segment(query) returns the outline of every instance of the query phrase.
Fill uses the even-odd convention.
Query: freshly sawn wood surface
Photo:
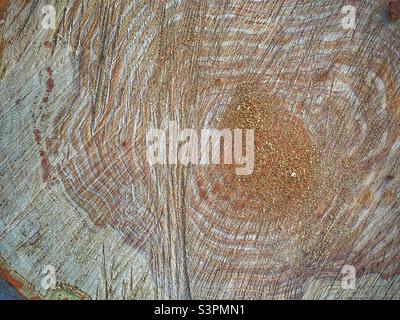
[[[400,205],[400,28],[396,1],[365,0],[207,1],[188,0],[154,1],[4,1],[0,1],[0,276],[12,284],[24,297],[50,299],[74,298],[87,299],[251,299],[400,298]],[[255,128],[255,167],[252,176],[236,176],[231,166],[165,165],[150,166],[146,159],[146,133],[152,128],[165,128],[171,120],[183,128]],[[356,289],[349,290],[342,287],[344,265],[356,268]],[[345,29],[342,24],[346,4],[356,8],[355,28]],[[56,288],[43,288],[44,267],[53,266],[56,272]],[[44,7],[50,5],[56,10],[54,28],[43,28]]]

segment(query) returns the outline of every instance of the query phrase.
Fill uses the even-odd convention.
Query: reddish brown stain
[[[240,201],[234,201],[232,204],[232,208],[235,210],[240,210],[244,208],[244,204]]]
[[[215,85],[217,86],[221,86],[222,84],[222,79],[219,78],[215,80]]]
[[[41,163],[43,174],[43,182],[47,182],[49,178],[50,174],[50,166],[49,161],[46,154],[42,149],[41,151],[40,149],[39,154],[41,158]]]
[[[47,103],[49,98],[47,96],[43,98],[43,103]]]
[[[6,0],[0,0],[0,21],[4,20],[6,16],[7,12],[8,5],[8,1]],[[0,60],[2,57],[2,55],[7,43],[8,42],[4,41],[3,31],[2,31],[4,23],[1,25],[0,26]]]
[[[47,67],[46,70],[49,77],[47,80],[46,85],[47,83],[47,92],[51,93],[53,91],[54,87],[54,81],[52,77],[52,71],[51,67]],[[46,97],[44,99],[47,103],[48,98]]]
[[[4,20],[5,17],[7,12],[8,4],[8,0],[0,0],[0,20]]]
[[[50,77],[47,81],[47,90],[50,94],[53,91],[54,87],[54,80],[51,78]]]
[[[199,187],[200,189],[203,185],[203,182],[201,178],[197,176],[196,175],[196,180],[197,184]]]
[[[202,199],[206,199],[206,191],[204,189],[200,189],[199,194],[199,195]]]
[[[46,41],[42,44],[48,49],[52,49],[53,48],[51,42],[50,41]]]
[[[399,20],[400,16],[400,2],[397,0],[391,0],[393,1],[389,1],[388,5],[389,15],[389,19],[394,22]]]
[[[218,185],[214,185],[212,191],[215,195],[216,194],[220,192],[221,191],[221,187]]]
[[[35,129],[33,132],[34,134],[34,138],[36,143],[39,144],[41,143],[41,133],[39,129]]]

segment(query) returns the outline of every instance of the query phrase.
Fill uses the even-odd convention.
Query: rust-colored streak
[[[34,132],[34,138],[36,143],[39,144],[41,143],[41,133],[39,129],[34,129],[33,134]]]
[[[47,90],[50,94],[53,91],[54,87],[54,80],[51,78],[50,77],[47,81]]]
[[[42,176],[43,182],[47,182],[50,176],[50,164],[47,156],[45,152],[46,151],[41,150],[40,149],[39,154],[41,158],[42,174]]]
[[[0,20],[4,20],[6,16],[8,5],[8,0],[0,0]]]
[[[0,61],[2,58],[3,52],[6,46],[6,41],[4,41],[3,28],[4,24],[4,20],[6,16],[7,12],[8,4],[8,0],[0,0]]]
[[[0,278],[4,279],[6,281],[19,292],[19,290],[23,288],[23,283],[13,277],[13,276],[0,266]]]
[[[51,67],[47,67],[46,69],[47,75],[48,73],[48,78],[46,82],[47,90],[47,91],[49,94],[52,93],[53,90],[55,85],[54,83],[54,79],[52,78],[53,72]],[[48,97],[45,97],[43,100],[43,102],[47,103],[48,99]]]
[[[3,264],[3,262],[0,258],[0,278],[6,281],[11,286],[15,289],[19,296],[20,296],[24,299],[35,300],[41,300],[42,298],[34,293],[30,284],[23,278],[6,264]]]

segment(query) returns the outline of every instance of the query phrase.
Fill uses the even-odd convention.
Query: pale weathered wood
[[[400,298],[399,266],[400,70],[400,37],[396,6],[385,1],[299,1],[0,1],[0,77],[0,189],[0,276],[13,284],[24,296],[45,298],[120,299],[190,299]],[[151,127],[165,128],[170,120],[185,128],[256,128],[256,168],[250,177],[237,177],[230,166],[150,166],[146,160],[146,134]],[[356,268],[357,289],[341,289],[342,267],[347,264]],[[343,29],[341,7],[350,4],[357,9],[356,29]],[[56,267],[57,289],[47,291],[41,286],[44,266]],[[55,29],[42,29],[42,7],[52,4],[56,12]]]

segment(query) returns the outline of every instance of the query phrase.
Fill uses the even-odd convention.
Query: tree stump
[[[25,297],[47,299],[326,299],[331,298],[400,299],[399,195],[400,141],[400,30],[396,3],[376,0],[356,1],[331,0],[311,1],[183,1],[0,1],[0,129],[0,277]],[[166,128],[171,121],[183,128],[254,128],[255,164],[252,175],[238,176],[230,165],[150,165],[146,159],[147,135],[151,128]],[[355,287],[346,288],[347,270],[354,271]]]

